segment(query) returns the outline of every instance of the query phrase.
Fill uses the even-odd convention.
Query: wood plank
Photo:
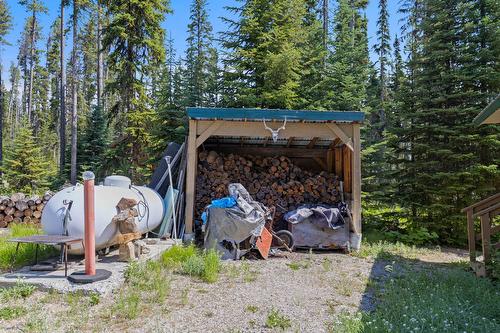
[[[196,141],[197,121],[193,120],[189,120],[189,132],[187,150],[187,160],[186,183],[185,195],[186,199],[185,214],[185,233],[189,234],[193,232],[194,205],[195,195],[196,167],[197,169],[197,150]]]
[[[352,160],[351,151],[347,146],[343,146],[342,151],[343,158],[342,156],[343,164],[342,168],[343,172],[344,190],[344,191],[348,193],[352,193],[352,170],[351,166]]]
[[[208,128],[204,130],[196,140],[196,148],[197,148],[202,144],[222,125],[222,121],[214,121]]]
[[[335,174],[340,177],[344,176],[343,175],[342,169],[343,165],[343,151],[342,147],[336,147],[334,151],[334,161],[335,167],[334,165],[335,170]]]
[[[335,138],[337,139],[332,140],[331,145],[330,143],[329,149],[333,149],[341,143],[341,140],[339,138]]]
[[[497,203],[492,205],[477,212],[473,214],[474,219],[475,218],[484,215],[496,212],[500,209],[500,202]]]
[[[329,149],[327,152],[326,161],[327,166],[327,170],[329,173],[333,173],[334,171],[334,151],[333,149]]]
[[[295,138],[293,136],[289,138],[287,142],[287,148],[291,146],[292,143]]]
[[[135,233],[131,233],[121,234],[121,233],[116,236],[114,243],[119,244],[124,244],[129,242],[135,240],[142,238],[142,234],[139,232]]]
[[[334,123],[326,123],[326,126],[332,130],[337,137],[341,139],[344,144],[348,146],[351,151],[355,150],[354,149],[353,147],[353,143],[352,139],[336,124]]]
[[[317,137],[313,137],[310,141],[307,146],[307,148],[311,149],[312,148],[316,145],[316,141],[317,142],[319,138]]]
[[[467,213],[467,220],[468,240],[470,262],[475,262],[476,260],[476,240],[474,226],[474,219],[472,215],[472,210],[468,210]]]
[[[468,210],[473,209],[479,206],[482,206],[491,202],[495,202],[498,200],[500,200],[500,192],[499,192],[474,204],[462,209],[462,212],[466,212]]]
[[[481,221],[482,246],[484,262],[487,266],[489,264],[491,260],[490,247],[490,219],[489,215],[482,215],[480,219]]]
[[[361,235],[361,149],[360,128],[360,124],[353,124],[353,145],[354,151],[350,152],[352,156],[352,197],[353,203],[352,208],[352,212],[354,223],[355,228],[354,232]]]
[[[327,126],[332,124],[326,123],[302,123],[295,122],[286,124],[286,129],[279,131],[279,139],[287,139],[291,137],[312,138],[313,136],[329,140],[336,138],[338,136]],[[263,122],[249,122],[225,121],[221,120],[222,124],[212,135],[225,136],[231,136],[238,137],[242,136],[260,138],[271,137],[271,132],[264,128]],[[209,127],[213,124],[213,121],[203,121],[199,120],[197,124],[197,134],[200,135]],[[351,124],[333,124],[337,127],[341,129],[341,133],[345,135],[349,135],[352,133]],[[282,126],[284,122],[268,122],[267,126],[275,129]]]

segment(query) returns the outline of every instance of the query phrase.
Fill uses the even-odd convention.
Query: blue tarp
[[[222,208],[229,208],[233,207],[237,204],[236,200],[232,197],[224,197],[224,198],[213,200],[210,205],[205,209],[208,209],[209,207]],[[208,223],[207,222],[207,214],[206,210],[202,213],[201,218],[204,224]]]

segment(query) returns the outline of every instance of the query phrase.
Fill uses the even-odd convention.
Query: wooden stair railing
[[[500,193],[498,193],[474,204],[463,209],[462,212],[466,213],[467,219],[468,240],[470,260],[471,266],[477,274],[482,276],[486,275],[486,267],[491,261],[491,248],[500,249],[500,242],[495,244],[491,244],[491,236],[500,232],[500,225],[494,226],[492,224],[493,218],[500,213]],[[481,240],[482,251],[483,255],[483,262],[481,263],[477,261],[476,252],[476,241]],[[476,218],[480,218],[480,233],[476,235],[474,224]]]

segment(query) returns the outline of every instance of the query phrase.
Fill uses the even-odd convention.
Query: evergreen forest
[[[368,0],[237,0],[225,8],[226,17],[211,17],[206,0],[190,0],[189,25],[182,27],[169,25],[169,17],[175,15],[168,0],[60,0],[57,17],[49,27],[42,27],[49,2],[41,0],[0,1],[0,48],[13,44],[18,48],[17,61],[1,62],[0,91],[0,132],[1,193],[21,191],[37,193],[79,181],[83,171],[92,169],[98,178],[114,173],[127,175],[138,183],[147,183],[161,153],[170,141],[182,142],[187,134],[185,108],[189,106],[352,111],[364,111],[366,120],[362,128],[363,217],[367,229],[382,231],[391,237],[417,244],[432,242],[459,245],[466,244],[466,223],[460,209],[500,190],[500,127],[496,125],[474,125],[471,120],[500,93],[500,0],[424,0],[378,1],[378,15],[367,17]],[[16,40],[7,39],[14,23],[12,9],[19,6],[29,13]],[[186,49],[177,51],[168,29],[187,30]],[[398,6],[401,29],[391,32],[388,5]],[[375,45],[369,46],[368,22],[376,21]],[[220,19],[227,28],[221,32],[214,31],[213,23]]]

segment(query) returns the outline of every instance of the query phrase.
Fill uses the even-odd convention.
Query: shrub
[[[220,256],[215,250],[203,251],[199,251],[194,245],[184,246],[175,245],[171,248],[162,254],[162,263],[165,267],[170,268],[179,273],[197,277],[207,282],[212,283],[217,281],[221,267]]]
[[[18,282],[15,286],[10,288],[0,289],[0,299],[6,300],[15,299],[26,298],[30,296],[36,290],[36,286],[23,282]]]
[[[9,320],[17,318],[22,316],[26,314],[27,310],[23,307],[19,306],[14,306],[12,307],[8,307],[0,308],[0,319],[3,320]]]
[[[271,310],[266,320],[266,327],[271,329],[275,328],[279,328],[284,331],[285,330],[291,327],[291,320],[287,317],[286,316],[281,314],[278,310],[272,309],[274,310]]]
[[[181,266],[183,262],[187,261],[188,258],[197,254],[197,248],[193,245],[185,246],[179,245],[175,245],[163,253],[161,258],[162,262],[166,267],[171,268],[177,268]]]

